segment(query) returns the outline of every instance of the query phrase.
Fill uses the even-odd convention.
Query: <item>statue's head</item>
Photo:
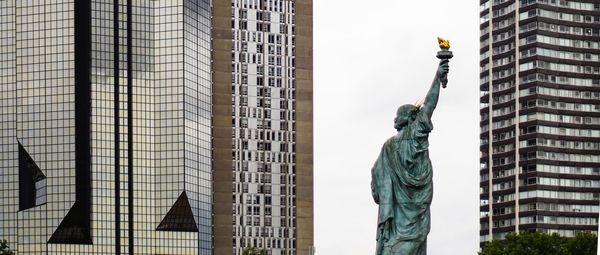
[[[394,125],[395,129],[399,131],[400,130],[405,126],[411,123],[415,120],[418,112],[419,112],[420,108],[420,107],[411,104],[407,104],[399,107],[397,111],[396,117],[394,120]]]

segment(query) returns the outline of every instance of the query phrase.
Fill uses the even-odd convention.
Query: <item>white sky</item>
[[[395,133],[393,119],[398,105],[415,102],[425,96],[433,78],[438,62],[435,56],[439,49],[436,39],[438,35],[450,40],[454,57],[450,62],[449,84],[447,89],[443,89],[433,119],[434,129],[430,136],[430,154],[434,169],[434,199],[431,209],[432,227],[428,240],[428,255],[475,254],[478,250],[479,227],[478,196],[479,189],[478,158],[479,154],[478,77],[479,48],[478,1],[448,1],[433,0],[417,1],[395,0],[314,0],[314,25],[315,193],[315,242],[317,255],[357,255],[374,254],[377,208],[371,197],[370,186],[370,171],[384,141]]]

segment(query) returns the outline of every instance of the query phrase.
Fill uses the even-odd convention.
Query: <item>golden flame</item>
[[[436,39],[438,39],[439,47],[442,49],[448,49],[450,48],[450,44],[449,41],[439,37]]]

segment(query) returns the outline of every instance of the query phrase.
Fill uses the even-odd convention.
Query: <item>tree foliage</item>
[[[253,247],[245,247],[243,250],[243,251],[242,255],[267,255],[267,251],[264,249],[258,249],[258,248],[251,246]]]
[[[579,233],[574,238],[563,237],[555,233],[551,234],[522,232],[518,234],[514,233],[510,233],[506,235],[505,240],[494,240],[486,245],[479,254],[482,255],[597,255],[597,235],[590,233]]]
[[[10,250],[8,244],[6,240],[0,240],[0,255],[14,255],[14,252]]]

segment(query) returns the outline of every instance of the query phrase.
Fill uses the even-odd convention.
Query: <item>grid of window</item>
[[[101,249],[114,251],[116,224],[114,216],[117,210],[115,203],[116,194],[114,189],[116,180],[115,175],[116,169],[115,152],[116,148],[115,141],[115,114],[114,94],[117,90],[115,86],[116,81],[114,31],[114,3],[110,1],[92,1],[91,24],[91,85],[91,122],[93,135],[91,140],[92,180],[92,186],[94,195],[92,201],[92,221],[98,223],[102,228],[92,228],[95,246]]]
[[[154,37],[153,33],[154,15],[153,1],[132,1],[132,7],[133,11],[131,20],[132,38],[131,66],[132,70],[132,100],[132,131],[134,146],[132,163],[135,167],[133,168],[134,196],[133,202],[134,224],[134,252],[144,254],[158,254],[157,246],[160,241],[156,235],[155,229],[164,215],[155,209],[156,205],[155,181],[159,179],[156,176],[159,161],[154,159],[157,152],[154,126],[158,116],[157,112],[159,104],[155,104],[156,87],[153,81],[154,62],[153,53]],[[173,245],[172,241],[167,242],[163,241],[165,245]]]
[[[185,147],[185,98],[184,25],[184,8],[181,2],[163,1],[153,1],[152,6],[155,25],[153,33],[154,68],[153,79],[155,91],[153,100],[147,103],[155,103],[154,142],[155,150],[154,154],[155,174],[155,194],[157,214],[156,222],[160,222],[167,214],[187,185],[186,170],[186,154],[190,154]],[[167,244],[162,246],[156,246],[158,253],[169,253],[173,249],[176,253],[187,254],[197,252],[198,240],[198,233],[184,232],[177,233],[179,240],[170,238],[174,233],[159,231],[154,234],[160,239],[170,240]]]
[[[212,103],[211,96],[212,92],[211,73],[211,8],[209,0],[196,1],[192,0],[185,0],[183,14],[183,28],[184,94],[184,111],[185,135],[185,189],[189,197],[193,215],[199,232],[198,237],[198,254],[212,255],[212,246],[211,242],[212,236],[212,205],[211,132]]]
[[[0,118],[0,179],[3,202],[0,206],[0,238],[8,239],[10,247],[24,254],[72,253],[93,254],[129,254],[132,250],[137,254],[212,254],[211,131],[211,6],[209,0],[191,1],[94,0],[90,2],[90,98],[90,136],[92,203],[92,245],[47,243],[50,237],[64,219],[76,200],[75,138],[75,15],[74,1],[14,1],[0,1]],[[18,140],[47,178],[35,183],[37,206],[19,212]],[[184,190],[188,197],[198,232],[156,231],[157,227]]]
[[[16,42],[15,33],[16,29],[15,0],[9,1],[0,1],[0,44],[0,170],[0,193],[3,194],[2,200],[3,202],[0,206],[0,236],[8,241],[10,247],[17,248],[17,233],[18,227],[17,220],[18,216],[15,212],[19,210],[18,185],[19,176],[18,173],[18,145],[15,141],[16,133],[16,109],[14,106],[16,102]]]
[[[295,254],[296,235],[295,216],[295,176],[296,172],[295,151],[296,138],[295,123],[295,2],[286,0],[232,0],[231,25],[232,53],[232,118],[233,202],[233,255],[240,255],[244,247],[252,246],[269,250],[273,255]]]
[[[25,149],[47,177],[47,204],[18,213],[18,232],[19,238],[17,248],[20,253],[34,254],[51,249],[60,248],[53,245],[46,246],[47,239],[62,220],[75,200],[75,156],[73,143],[75,139],[74,128],[75,117],[74,100],[74,61],[74,24],[73,19],[74,5],[72,1],[67,1],[52,3],[15,1],[16,71],[16,137]],[[28,243],[24,242],[25,238],[30,239]]]
[[[136,145],[133,149],[133,162],[135,166],[133,170],[134,182],[134,204],[133,202],[135,228],[134,232],[135,244],[135,252],[144,253],[157,253],[156,245],[158,241],[153,229],[160,221],[162,216],[155,208],[155,186],[157,163],[154,159],[156,152],[153,126],[156,120],[156,105],[151,103],[155,101],[155,87],[153,81],[153,60],[152,56],[153,34],[148,32],[152,30],[154,11],[152,7],[153,3],[149,1],[132,1],[133,9],[131,24],[133,33],[131,58],[132,64],[132,79],[133,127],[133,141]]]

